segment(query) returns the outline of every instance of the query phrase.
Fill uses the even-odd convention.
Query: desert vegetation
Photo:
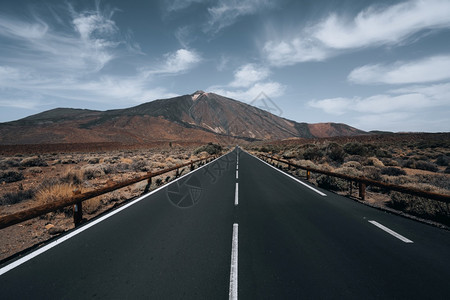
[[[214,154],[220,154],[223,150],[221,146],[212,143],[201,146],[182,147],[175,145],[166,148],[130,149],[107,151],[73,152],[46,152],[9,155],[0,155],[0,215],[5,215],[58,200],[68,198],[76,194],[104,187],[128,179],[174,166]],[[0,247],[0,260],[20,250],[47,239],[52,235],[62,232],[73,227],[73,215],[72,206],[0,231],[0,239],[5,242]],[[148,183],[144,181],[83,202],[83,213],[86,218],[91,218],[130,199],[141,195]],[[175,178],[175,171],[157,177],[152,180],[151,189],[162,185]]]
[[[383,182],[417,188],[426,191],[450,195],[450,134],[418,134],[416,135],[402,135],[378,137],[374,140],[366,137],[306,140],[289,141],[274,143],[266,143],[254,144],[248,148],[257,153],[273,154],[297,164],[357,177],[364,177]],[[376,187],[369,187],[366,201],[372,205],[399,210],[405,213],[430,220],[436,221],[446,225],[450,225],[450,209],[448,204],[396,192],[389,192]],[[313,173],[311,180],[320,187],[342,194],[350,194],[350,185],[346,180]],[[295,175],[304,176],[304,171],[298,170]],[[353,191],[356,197],[356,186]]]

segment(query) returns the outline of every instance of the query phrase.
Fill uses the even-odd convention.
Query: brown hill
[[[79,143],[112,142],[127,144],[146,143],[169,141],[188,141],[205,142],[209,141],[231,143],[238,141],[283,139],[293,137],[303,137],[307,138],[339,136],[348,136],[366,134],[364,132],[344,124],[328,123],[310,124],[297,122],[282,118],[253,106],[212,93],[198,91],[193,94],[167,99],[157,100],[126,109],[103,111],[63,108],[58,108],[34,115],[12,122],[0,123],[0,144]]]

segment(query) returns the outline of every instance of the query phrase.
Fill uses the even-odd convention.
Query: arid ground
[[[26,146],[15,147],[16,151],[23,152],[13,155],[6,151],[0,158],[0,215],[6,215],[57,200],[72,196],[74,192],[83,192],[96,189],[128,179],[174,166],[201,158],[209,156],[208,152],[219,154],[221,150],[207,145],[202,147],[190,145],[186,146],[167,144],[163,147],[125,147],[121,150],[104,150],[106,145],[100,145],[100,150],[95,151],[94,145],[75,145],[76,152],[53,152],[62,147],[53,145],[31,148],[35,151],[31,154]],[[73,212],[71,206],[60,211],[52,213],[0,230],[0,261],[22,250],[47,240],[51,237],[74,227],[73,220]],[[83,202],[83,217],[90,219],[128,200],[141,195],[147,184],[146,180],[138,183]],[[175,170],[152,179],[151,190],[175,178]],[[185,167],[184,173],[188,172],[189,167]]]
[[[184,144],[163,144],[126,146],[106,143],[101,145],[87,144],[69,144],[21,146],[1,146],[0,153],[0,215],[5,215],[70,196],[76,191],[82,192],[100,188],[110,184],[207,156],[212,153],[218,154],[226,152],[229,148],[218,149],[214,145]],[[355,176],[363,176],[374,180],[413,187],[442,194],[450,194],[450,133],[434,134],[385,134],[351,137],[312,139],[294,139],[272,142],[258,142],[245,145],[245,149],[254,153],[272,154],[297,164]],[[0,261],[74,227],[72,207],[68,208],[0,230]],[[447,204],[368,186],[365,204],[424,219],[439,224],[450,226],[450,210]],[[105,211],[141,195],[146,185],[144,181],[87,201],[83,203],[84,218],[90,219]],[[346,181],[313,173],[311,180],[315,185],[357,199],[357,187],[353,188],[353,194],[349,194],[349,186]],[[172,172],[153,179],[151,189],[155,188],[173,179],[176,173]],[[305,176],[304,171],[293,171],[297,176]]]

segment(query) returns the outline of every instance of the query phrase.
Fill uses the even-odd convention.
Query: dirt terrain
[[[100,150],[94,151],[94,145],[72,145],[73,149],[85,149],[89,146],[90,152],[52,152],[61,146],[50,145],[46,148],[40,144],[40,152],[29,153],[25,151],[14,155],[4,154],[0,155],[0,215],[6,215],[53,201],[69,197],[78,191],[83,192],[100,188],[118,182],[194,160],[210,155],[197,146],[182,147],[175,145],[142,149],[142,145],[120,150],[105,151],[105,145],[99,145]],[[0,261],[18,252],[33,246],[74,227],[72,207],[68,207],[60,211],[52,213],[0,230]],[[148,182],[144,181],[83,202],[83,217],[90,219],[106,211],[142,194]],[[152,179],[151,190],[175,178],[175,171]],[[211,148],[204,148],[211,153]],[[187,166],[183,172],[188,171]]]
[[[0,215],[4,215],[74,195],[74,191],[89,191],[117,182],[203,157],[217,150],[210,145],[200,147],[195,143],[174,143],[163,142],[151,144],[127,145],[114,143],[90,144],[9,145],[0,147]],[[245,149],[255,153],[272,154],[297,164],[355,176],[363,176],[379,181],[408,186],[443,194],[450,194],[450,133],[432,134],[383,134],[363,136],[311,139],[297,138],[271,142],[258,142],[242,145]],[[47,240],[73,227],[73,213],[71,207],[0,230],[0,260]],[[394,192],[390,193],[368,186],[365,202],[370,205],[429,220],[450,226],[450,209],[448,204],[438,202]],[[143,193],[145,181],[90,200],[83,203],[84,218],[90,219]],[[319,186],[334,192],[357,199],[357,189],[355,185],[350,195],[347,181],[312,173],[311,181]],[[173,179],[175,175],[173,171],[152,180],[152,189]],[[294,171],[295,175],[305,177],[304,171]]]
[[[342,137],[315,139],[287,139],[282,141],[253,143],[249,148],[257,153],[272,154],[296,164],[357,177],[366,177],[370,179],[397,185],[407,186],[436,193],[450,195],[450,133],[437,133],[433,134],[423,133],[382,134],[353,137]],[[383,191],[379,188],[368,186],[365,203],[388,210],[393,210],[427,220],[450,226],[450,208],[448,204],[396,192]],[[357,186],[353,187],[352,194],[349,193],[349,185],[347,181],[337,178],[313,173],[311,178],[312,182],[319,186],[334,192],[357,199]],[[305,171],[298,170],[294,174],[305,177]]]

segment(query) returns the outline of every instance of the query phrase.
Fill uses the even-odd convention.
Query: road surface
[[[102,217],[90,222],[0,269],[0,299],[79,299],[96,298],[121,299],[125,298],[166,299],[228,299],[369,298],[421,298],[448,299],[450,292],[450,232],[377,210],[310,185],[287,175],[239,149],[235,150],[207,165]]]

